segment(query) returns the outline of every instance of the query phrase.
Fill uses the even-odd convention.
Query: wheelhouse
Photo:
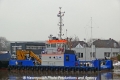
[[[63,39],[59,40],[58,39],[56,40],[48,40],[46,44],[46,49],[49,54],[49,52],[52,53],[64,53],[65,50],[67,46],[67,40]]]

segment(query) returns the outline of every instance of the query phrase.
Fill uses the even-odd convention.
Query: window
[[[118,52],[113,52],[113,57],[114,57],[118,55]]]
[[[96,55],[95,51],[94,53],[93,51],[93,57],[97,56]]]
[[[22,49],[22,46],[12,46],[12,52],[15,53],[17,49],[18,50]]]
[[[69,61],[69,55],[66,55],[66,61]]]
[[[116,53],[114,51],[112,56],[115,57],[116,55]]]
[[[93,52],[90,52],[90,57],[96,57],[96,53],[95,52],[91,53]]]
[[[13,54],[15,51],[16,53],[16,48],[14,47],[12,47]]]
[[[42,48],[46,46],[26,46],[26,49],[34,49],[32,50],[44,49]]]
[[[110,57],[110,52],[104,52],[104,57]]]
[[[90,54],[90,57],[92,57],[92,51]]]
[[[37,46],[37,49],[41,49],[41,46]]]
[[[37,46],[33,46],[34,51],[35,50]]]
[[[80,58],[83,58],[83,54],[82,52]]]
[[[76,53],[78,54],[78,58],[83,58],[83,53]]]
[[[42,48],[43,49],[45,49],[44,45]]]
[[[80,58],[80,53],[78,53],[78,57]]]
[[[119,53],[117,51],[116,55],[117,57]]]
[[[49,48],[50,46],[50,44],[46,44],[46,47]]]
[[[51,44],[51,47],[56,47],[56,44]]]
[[[60,56],[59,58],[61,58]]]
[[[17,49],[20,49],[18,50],[22,49],[22,46],[18,46]]]

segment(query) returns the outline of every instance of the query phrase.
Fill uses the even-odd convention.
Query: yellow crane
[[[17,50],[16,54],[17,60],[25,60],[26,58],[26,54],[29,54],[29,56],[34,58],[35,59],[41,64],[41,59],[37,56],[31,51],[27,50]]]

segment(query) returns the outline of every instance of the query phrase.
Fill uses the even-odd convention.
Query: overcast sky
[[[64,27],[63,28],[63,32],[65,35],[64,37],[66,37],[66,28],[67,30],[67,36],[74,37],[74,36],[78,36],[80,40],[84,40],[84,38],[88,39],[91,38],[91,16],[92,18],[92,28],[93,26],[92,32],[93,38],[107,39],[112,38],[116,40],[120,40],[120,0],[0,0],[0,36],[6,37],[8,40],[13,41],[22,41],[47,40],[49,35],[52,34],[55,36],[58,36],[59,30],[59,26],[57,25],[59,21],[59,17],[57,17],[57,15],[59,11],[59,7],[62,7],[62,11],[65,11],[65,14],[63,18]]]

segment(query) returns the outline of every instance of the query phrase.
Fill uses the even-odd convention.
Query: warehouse
[[[11,54],[15,54],[16,52],[16,50],[32,50],[35,54],[39,55],[44,48],[45,50],[45,42],[12,42],[10,47],[11,49]]]

